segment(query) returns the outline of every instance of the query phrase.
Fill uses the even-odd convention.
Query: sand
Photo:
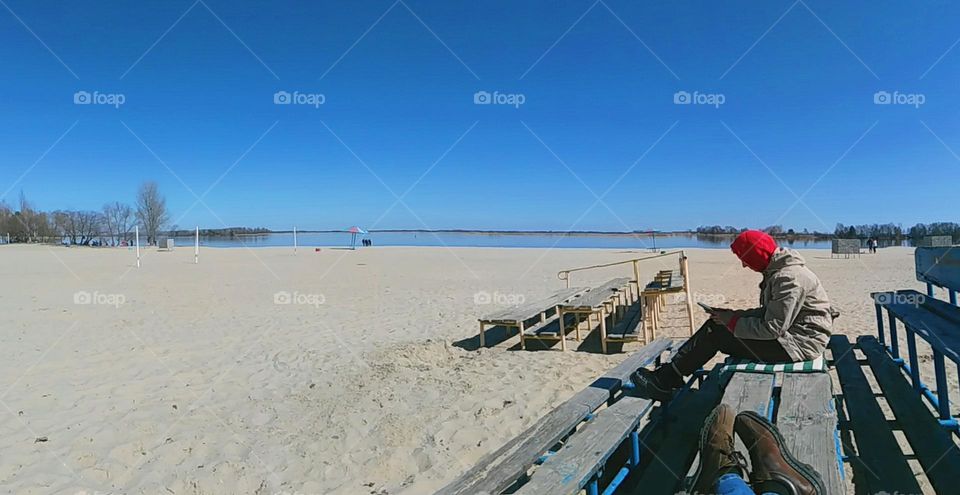
[[[556,276],[557,270],[642,256],[638,251],[566,249],[396,248],[300,250],[296,255],[287,248],[203,249],[199,265],[193,264],[193,249],[145,250],[139,270],[130,249],[0,246],[0,445],[0,487],[11,493],[329,493],[362,494],[431,493],[626,357],[581,351],[515,351],[516,336],[488,349],[475,350],[476,318],[498,306],[480,302],[538,298],[564,285]],[[915,279],[911,248],[891,248],[857,259],[832,259],[825,250],[801,251],[843,313],[836,330],[851,335],[876,333],[870,290],[922,287]],[[752,306],[757,296],[758,275],[748,271],[726,250],[690,249],[694,296],[715,305]],[[573,285],[590,285],[631,271],[624,267],[575,274]],[[643,264],[644,277],[671,265],[665,260]],[[687,330],[676,321],[666,334],[682,335]]]

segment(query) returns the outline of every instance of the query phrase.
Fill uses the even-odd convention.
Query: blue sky
[[[139,182],[157,180],[178,226],[213,228],[237,225],[311,229],[347,227],[617,230],[679,229],[717,223],[757,227],[773,224],[831,231],[835,223],[918,222],[954,219],[960,148],[960,46],[960,6],[939,2],[624,2],[454,2],[422,0],[346,2],[252,2],[213,0],[60,3],[7,0],[0,10],[0,109],[0,191],[12,205],[21,189],[41,209],[97,209],[108,200],[132,201]],[[324,95],[320,106],[273,103],[277,91]],[[474,104],[476,92],[523,95],[523,105]],[[123,105],[74,104],[77,92],[123,95]],[[722,95],[722,105],[674,104],[676,92],[698,95]],[[898,98],[923,104],[874,104],[878,90]]]

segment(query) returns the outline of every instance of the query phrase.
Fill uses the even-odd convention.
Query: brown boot
[[[735,421],[735,430],[749,450],[752,471],[750,475],[751,483],[756,493],[770,492],[791,495],[826,495],[826,489],[821,477],[810,465],[798,461],[786,447],[784,439],[774,425],[764,417],[752,411],[745,411],[738,414]]]
[[[701,431],[699,443],[700,463],[695,475],[692,489],[694,494],[711,494],[716,492],[715,485],[720,476],[729,473],[743,475],[745,464],[742,454],[735,451],[734,434],[734,423],[735,413],[733,409],[725,404],[719,404],[707,418]]]

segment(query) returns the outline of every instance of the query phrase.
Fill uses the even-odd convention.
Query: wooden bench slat
[[[519,323],[539,316],[540,313],[546,310],[550,310],[582,292],[586,291],[586,288],[575,287],[571,288],[560,289],[549,296],[545,298],[529,302],[513,307],[500,310],[480,318],[481,322],[489,323],[510,322],[514,322]]]
[[[584,308],[592,309],[600,307],[611,298],[616,295],[618,291],[622,289],[628,285],[631,279],[623,277],[611,280],[598,287],[594,288],[571,299],[561,305],[564,311],[569,311]]]
[[[765,417],[768,415],[775,378],[775,374],[765,373],[734,373],[726,387],[721,402],[730,406],[737,412],[751,410]]]
[[[627,339],[634,339],[639,335],[643,335],[642,331],[643,327],[643,304],[641,299],[630,306],[622,320],[612,329],[607,332],[607,340],[618,339],[622,340]]]
[[[511,485],[534,464],[539,457],[580,423],[586,416],[608,400],[612,393],[616,392],[635,370],[650,363],[675,344],[669,339],[658,339],[638,350],[589,386],[538,420],[524,432],[493,452],[485,456],[471,469],[436,493],[446,495],[472,495],[480,493],[498,494]]]
[[[554,314],[546,319],[544,323],[537,323],[525,329],[524,332],[525,337],[531,337],[535,338],[542,335],[549,335],[558,336],[560,331],[560,326],[558,323],[558,315]],[[568,328],[577,321],[575,314],[565,314],[566,328]]]
[[[756,412],[764,417],[768,417],[775,381],[775,375],[767,373],[733,373],[725,389],[721,402],[728,405],[737,413],[748,410]],[[735,436],[736,449],[743,453],[749,465],[748,450],[740,438]]]
[[[887,401],[924,471],[937,493],[955,493],[960,490],[960,453],[949,432],[944,431],[900,370],[899,366],[891,360],[885,350],[874,337],[860,337],[857,342],[865,355],[877,381],[881,388]]]
[[[623,441],[639,424],[652,407],[652,401],[634,397],[624,397],[608,408],[603,410],[582,429],[572,436],[557,454],[549,458],[534,472],[529,481],[516,492],[519,495],[572,495],[578,493],[591,480],[592,474],[602,467]]]
[[[882,491],[893,493],[922,493],[911,468],[903,456],[902,451],[869,384],[846,336],[834,335],[830,340],[829,345],[834,357],[836,370],[841,386],[850,426],[854,434],[857,446],[857,456],[853,463],[854,481],[858,487],[867,487],[864,493],[876,493]]]
[[[820,474],[826,486],[826,493],[835,494],[844,493],[845,489],[841,480],[838,462],[836,429],[837,425],[837,417],[833,402],[832,383],[830,375],[826,373],[785,373],[781,390],[781,399],[776,422],[777,428],[783,436],[787,446],[797,459],[812,466]]]

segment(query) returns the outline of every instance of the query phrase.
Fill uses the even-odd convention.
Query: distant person
[[[871,252],[875,254],[877,253],[878,243],[878,239],[874,238],[870,241]]]
[[[671,399],[673,391],[683,385],[685,377],[699,369],[719,352],[738,358],[767,363],[787,363],[814,359],[822,355],[830,335],[834,316],[826,293],[817,276],[805,266],[805,260],[793,249],[779,248],[772,237],[760,231],[749,230],[740,234],[730,246],[744,266],[764,275],[760,284],[760,307],[744,310],[714,308],[709,318],[689,340],[682,345],[672,360],[653,371],[641,367],[631,376],[637,396],[664,401]]]

